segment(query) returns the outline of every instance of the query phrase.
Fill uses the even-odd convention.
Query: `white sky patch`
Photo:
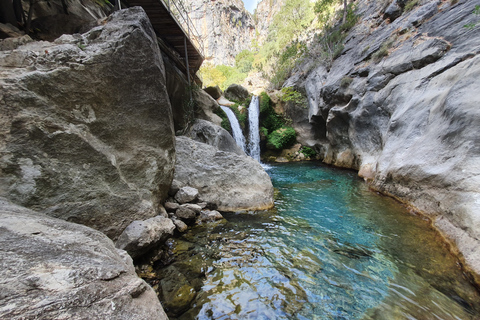
[[[257,5],[258,1],[259,0],[243,0],[245,7],[250,13],[253,13]]]

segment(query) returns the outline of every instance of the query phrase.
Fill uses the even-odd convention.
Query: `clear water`
[[[480,297],[477,290],[465,279],[456,259],[450,254],[441,238],[422,217],[412,214],[395,201],[370,191],[354,172],[335,169],[312,163],[274,165],[269,171],[276,190],[276,210],[265,212],[228,214],[223,222],[196,227],[171,243],[175,255],[174,266],[184,274],[185,278],[197,291],[188,309],[180,314],[169,314],[171,319],[436,319],[480,319]]]
[[[237,118],[236,117],[234,112],[229,108],[225,106],[220,106],[225,113],[226,113],[230,123],[232,130],[233,137],[236,142],[237,145],[242,148],[243,151],[246,152],[246,146],[245,139],[244,135]]]
[[[254,96],[252,99],[248,109],[249,129],[249,155],[254,159],[260,162],[260,145],[259,122],[259,115],[260,113],[258,96]]]

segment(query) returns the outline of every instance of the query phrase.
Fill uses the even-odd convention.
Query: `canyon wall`
[[[308,100],[308,110],[297,110],[306,117],[297,121],[299,139],[317,149],[326,163],[359,170],[359,175],[369,182],[372,187],[412,205],[432,217],[435,225],[456,244],[469,266],[480,274],[480,240],[480,153],[478,131],[480,124],[480,98],[477,93],[480,89],[480,39],[479,26],[467,29],[466,24],[478,22],[479,17],[472,13],[480,1],[421,1],[409,11],[404,9],[399,1],[388,3],[357,1],[360,20],[348,36],[342,54],[332,63],[315,59],[307,59],[294,73],[284,86],[293,86],[306,95]]]
[[[251,43],[255,36],[255,24],[250,14],[244,7],[242,0],[186,0],[185,5],[190,17],[201,36],[204,44],[206,62],[209,62],[215,65],[221,64],[234,66],[235,61],[235,56],[245,49],[250,49]]]

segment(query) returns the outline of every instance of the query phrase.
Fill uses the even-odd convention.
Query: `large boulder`
[[[220,108],[219,104],[208,94],[202,90],[193,90],[193,98],[198,108],[196,108],[196,115],[195,113],[196,118],[206,120],[220,126],[222,121],[222,118],[216,114]]]
[[[267,209],[273,206],[273,187],[269,176],[258,162],[250,157],[228,152],[221,151],[212,146],[195,141],[187,137],[176,137],[177,161],[175,168],[175,178],[181,185],[195,187],[199,192],[199,197],[201,201],[215,204],[220,211],[259,210]]]
[[[172,113],[165,85],[165,71],[155,34],[143,9],[137,7],[113,13],[105,23],[82,35],[65,35],[53,42],[35,42],[20,46],[16,50],[0,53],[0,195],[22,205],[59,218],[88,225],[105,233],[114,240],[133,220],[144,220],[157,215],[159,206],[166,198],[173,176],[175,154]]]
[[[133,320],[154,319],[161,320],[167,318],[153,289],[136,275],[132,261],[125,251],[116,249],[111,240],[101,233],[88,227],[49,217],[0,199],[0,318],[13,320],[36,319],[116,319]]]
[[[213,146],[222,151],[232,152],[241,155],[245,155],[245,154],[241,147],[237,145],[234,139],[229,132],[224,129],[223,128],[208,121],[197,119],[191,128],[188,136],[197,141],[205,143]]]
[[[218,87],[220,86],[211,86],[203,89],[205,92],[209,94],[212,98],[216,100],[222,96],[222,90]]]
[[[225,97],[230,100],[241,101],[245,100],[249,98],[249,93],[247,89],[240,85],[236,84],[232,84],[225,90],[224,95]]]

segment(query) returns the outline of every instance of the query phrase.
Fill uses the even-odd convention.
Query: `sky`
[[[250,13],[253,13],[255,8],[256,8],[257,2],[257,0],[243,0],[245,7]]]

